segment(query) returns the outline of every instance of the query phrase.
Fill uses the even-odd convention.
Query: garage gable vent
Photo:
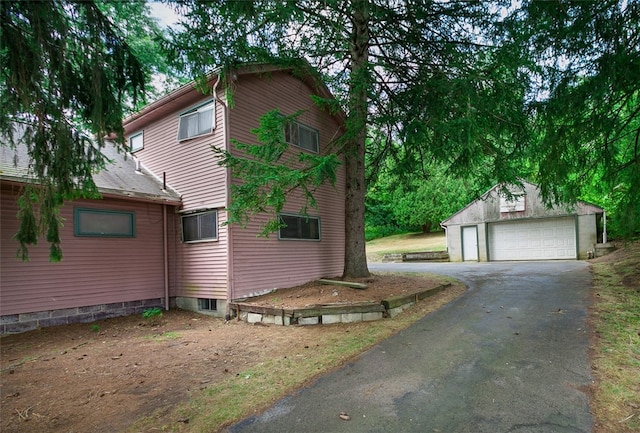
[[[525,195],[512,195],[509,197],[503,196],[505,195],[500,195],[500,213],[513,212],[519,212],[525,210]]]

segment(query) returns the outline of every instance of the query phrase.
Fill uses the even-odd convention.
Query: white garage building
[[[547,260],[568,259],[586,259],[595,249],[596,243],[606,241],[606,224],[604,210],[597,206],[581,201],[572,206],[556,206],[549,208],[542,202],[537,185],[523,181],[523,189],[519,186],[506,186],[507,194],[501,185],[496,185],[481,197],[441,223],[446,231],[448,252],[451,261]]]

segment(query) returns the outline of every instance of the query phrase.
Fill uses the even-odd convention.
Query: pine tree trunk
[[[348,138],[344,153],[346,172],[345,225],[345,247],[344,278],[369,277],[366,257],[364,228],[365,216],[365,196],[366,192],[365,177],[365,154],[367,115],[368,109],[367,91],[369,82],[368,61],[369,38],[368,17],[368,0],[353,0],[353,14],[354,22],[351,53],[351,68],[349,96],[349,111],[347,121],[347,133]]]

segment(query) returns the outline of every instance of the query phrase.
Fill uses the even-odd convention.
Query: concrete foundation
[[[89,323],[105,319],[130,315],[141,314],[146,310],[152,308],[164,308],[164,299],[160,298],[153,299],[123,302],[81,307],[1,316],[0,319],[0,334],[10,334],[30,331],[38,328],[79,323]]]

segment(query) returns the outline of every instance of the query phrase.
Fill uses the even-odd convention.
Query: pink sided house
[[[316,193],[317,207],[300,216],[301,199],[292,194],[281,217],[288,226],[268,238],[257,237],[265,217],[255,217],[246,228],[226,224],[232,177],[227,169],[218,165],[211,146],[236,152],[229,141],[257,142],[251,130],[259,125],[259,117],[276,108],[286,115],[301,112],[297,123],[287,126],[292,156],[300,152],[324,153],[343,130],[343,117],[321,110],[312,100],[312,95],[331,98],[325,86],[311,77],[294,75],[292,70],[262,65],[235,70],[227,76],[232,78],[233,100],[227,99],[214,73],[204,93],[191,83],[159,99],[123,122],[131,153],[123,156],[110,147],[103,150],[114,162],[94,178],[104,198],[66,203],[61,213],[65,223],[61,234],[64,259],[59,263],[48,262],[48,245],[44,240],[30,250],[31,260],[25,263],[16,259],[18,243],[12,239],[18,228],[16,197],[28,178],[28,160],[25,148],[0,146],[1,219],[0,268],[0,333],[13,333],[51,325],[84,322],[140,312],[154,306],[175,306],[221,316],[228,314],[227,302],[277,289],[294,286],[321,277],[331,277],[342,274],[344,258],[344,168],[339,169],[336,186],[325,185]]]
[[[227,76],[231,81],[232,97],[225,98],[225,88],[214,73],[204,93],[189,84],[154,102],[123,122],[132,153],[154,173],[162,173],[168,185],[181,194],[182,203],[176,214],[169,272],[170,294],[178,307],[221,315],[228,314],[226,302],[280,288],[291,287],[321,277],[330,277],[342,274],[344,259],[344,170],[340,167],[336,187],[325,185],[316,193],[317,209],[309,209],[309,215],[300,215],[301,199],[294,194],[290,198],[281,217],[288,226],[268,238],[257,236],[266,217],[255,217],[246,228],[224,224],[228,217],[225,209],[233,198],[229,193],[232,180],[229,170],[218,165],[211,146],[236,152],[231,143],[232,139],[247,143],[257,143],[251,130],[259,126],[259,117],[276,108],[286,116],[301,111],[297,124],[289,125],[290,152],[326,153],[333,139],[343,134],[343,118],[320,109],[312,100],[313,95],[331,99],[328,89],[309,75],[301,77],[290,69],[259,65],[230,71]]]
[[[29,179],[27,146],[21,145],[11,149],[3,142],[0,146],[0,333],[15,333],[53,325],[96,321],[105,318],[140,313],[147,308],[169,306],[169,293],[168,274],[171,248],[168,242],[174,237],[172,228],[175,224],[175,210],[180,204],[179,194],[163,186],[161,180],[135,161],[133,157],[117,153],[112,145],[108,145],[102,152],[113,162],[93,178],[102,195],[102,200],[79,200],[65,203],[60,214],[64,224],[61,235],[64,258],[60,263],[49,263],[49,244],[43,239],[29,249],[31,261],[23,262],[15,258],[19,243],[12,238],[19,228],[17,198]]]

